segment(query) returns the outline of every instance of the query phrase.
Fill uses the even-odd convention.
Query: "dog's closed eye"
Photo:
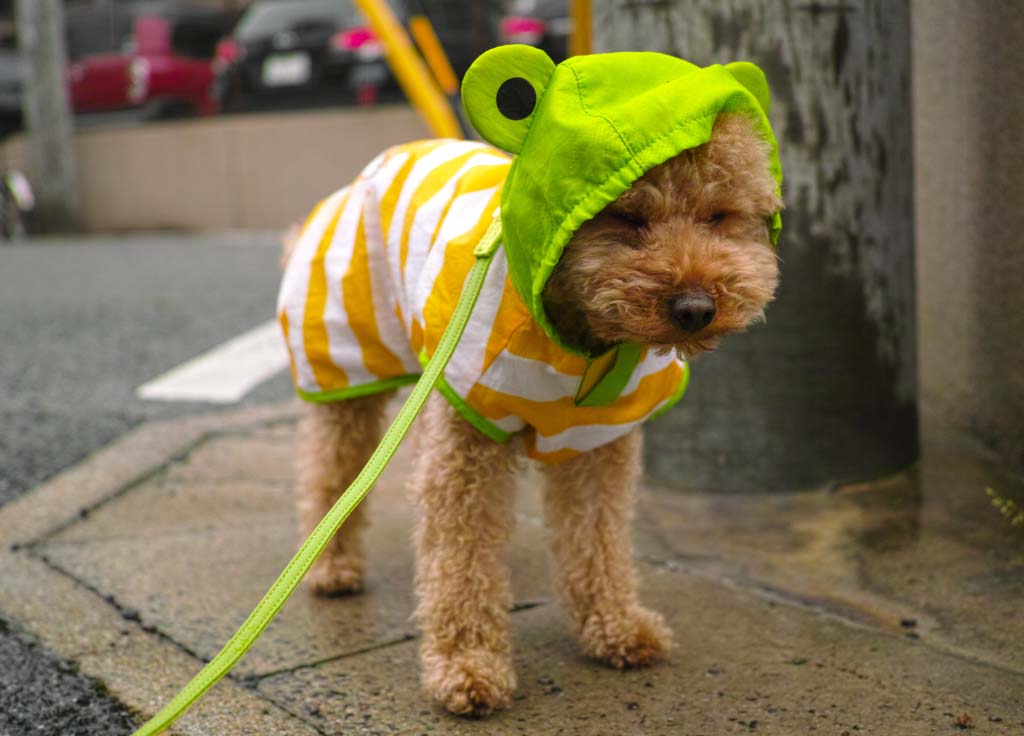
[[[648,226],[647,220],[638,214],[626,211],[616,211],[611,213],[614,218],[621,223],[635,229],[639,229]]]

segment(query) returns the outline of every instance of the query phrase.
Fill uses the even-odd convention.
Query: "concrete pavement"
[[[204,404],[139,400],[134,391],[143,383],[272,317],[279,277],[279,233],[194,233],[169,232],[37,239],[0,248],[0,507],[148,420],[194,415],[210,409]],[[120,736],[128,732],[128,715],[103,695],[101,687],[48,653],[29,634],[0,626],[0,735],[39,733]],[[243,406],[292,397],[290,380],[284,373],[256,389],[243,400]],[[12,619],[0,608],[0,622]]]
[[[176,726],[176,733],[396,734],[852,734],[1024,734],[1024,540],[991,509],[985,487],[1021,498],[1017,482],[954,441],[932,436],[919,469],[864,486],[785,496],[761,497],[683,495],[644,488],[637,518],[637,550],[647,602],[665,613],[677,636],[671,661],[648,670],[620,673],[599,666],[579,656],[548,584],[535,477],[527,473],[520,486],[519,526],[513,542],[515,658],[520,684],[512,709],[485,721],[456,720],[430,704],[418,690],[411,589],[410,510],[402,488],[412,449],[404,446],[371,497],[369,589],[359,597],[320,601],[299,592],[233,673]],[[94,678],[140,719],[156,711],[223,644],[283,567],[298,542],[290,494],[292,437],[298,406],[289,403],[145,424],[85,461],[0,510],[0,607],[20,630]]]

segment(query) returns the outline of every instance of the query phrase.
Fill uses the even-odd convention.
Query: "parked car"
[[[218,98],[225,110],[244,110],[286,106],[309,106],[350,101],[368,85],[377,89],[394,85],[380,42],[350,0],[255,0],[242,16],[232,33],[219,44],[216,56]],[[391,9],[401,16],[401,9],[391,2]]]
[[[501,20],[499,33],[502,43],[517,43],[535,46],[543,50],[557,63],[565,59],[568,54],[568,41],[572,26],[568,0],[507,0],[504,16]]]
[[[170,3],[143,4],[124,10],[110,11],[107,25],[96,25],[96,19],[87,13],[69,14],[69,81],[71,104],[76,113],[131,111],[146,119],[209,114],[217,111],[217,102],[213,95],[213,60],[217,42],[231,26],[234,16],[224,12]]]
[[[405,0],[409,14],[421,14],[428,17],[457,76],[461,78],[470,65],[480,54],[501,42],[495,30],[499,23],[506,0]]]

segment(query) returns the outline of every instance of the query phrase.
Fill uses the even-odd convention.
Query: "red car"
[[[117,50],[98,51],[86,44],[87,52],[75,54],[76,30],[80,39],[97,30],[83,25],[76,29],[74,17],[69,17],[69,39],[73,57],[68,73],[72,108],[77,113],[135,110],[147,117],[168,117],[197,114],[204,115],[216,112],[218,105],[212,93],[214,77],[212,61],[218,41],[230,27],[233,19],[229,14],[212,11],[167,9],[157,13],[139,14],[130,19],[129,32]]]

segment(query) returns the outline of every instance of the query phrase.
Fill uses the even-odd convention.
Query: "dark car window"
[[[138,24],[139,20],[167,24],[171,38],[161,43],[159,39],[147,39],[152,45],[142,44],[147,50],[165,54],[172,49],[176,55],[198,59],[212,59],[217,42],[229,33],[238,12],[176,8],[173,3],[142,2],[126,8],[95,9],[91,8],[68,8],[67,15],[68,56],[73,61],[97,54],[116,53],[135,53],[139,51]],[[149,33],[154,33],[155,26],[151,24]]]
[[[513,15],[541,17],[546,19],[551,18],[566,17],[570,14],[567,0],[510,0],[507,5],[507,12]]]
[[[66,29],[69,59],[73,61],[96,54],[107,53],[116,53],[121,50],[128,39],[132,37],[133,19],[130,13],[115,9],[69,8],[66,14]]]
[[[188,58],[204,60],[210,59],[215,55],[217,43],[226,35],[230,25],[224,20],[216,18],[195,18],[176,22],[173,26],[172,35],[172,47],[177,55]]]
[[[0,46],[0,89],[13,88],[19,87],[22,81],[22,71],[20,57],[17,49],[6,46]]]
[[[233,35],[241,41],[249,41],[267,37],[283,31],[322,26],[333,28],[351,26],[361,22],[361,17],[350,0],[292,0],[288,1],[259,2],[254,3],[241,19]]]

